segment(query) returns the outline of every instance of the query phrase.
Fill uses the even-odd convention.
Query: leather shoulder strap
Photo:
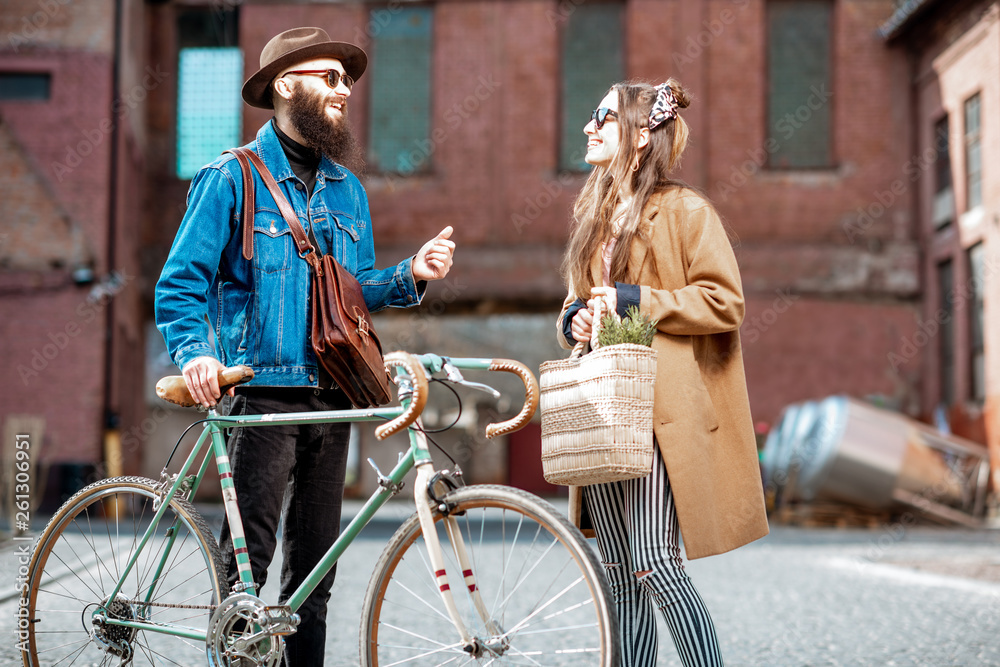
[[[243,190],[243,200],[242,205],[243,217],[242,244],[243,248],[242,253],[245,260],[253,260],[253,235],[255,200],[255,187],[250,166],[245,156],[240,152],[240,148],[223,151],[235,155],[241,167]]]
[[[276,203],[282,216],[288,225],[295,241],[298,254],[310,264],[318,273],[322,273],[316,250],[309,240],[307,235],[291,205],[281,191],[272,174],[256,153],[244,148],[231,149],[238,157],[249,161],[248,168],[251,163],[257,170]]]

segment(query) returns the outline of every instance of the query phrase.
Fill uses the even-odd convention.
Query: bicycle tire
[[[154,513],[153,506],[157,496],[155,481],[137,476],[105,479],[87,486],[64,503],[48,523],[36,542],[29,564],[27,586],[27,627],[18,640],[22,642],[24,667],[59,664],[118,665],[122,657],[101,647],[99,639],[128,644],[133,666],[206,664],[205,643],[159,633],[113,626],[94,630],[91,613],[106,601]],[[224,583],[220,551],[209,526],[189,502],[175,497],[164,514],[158,528],[144,548],[115,601],[106,605],[112,614],[134,618],[145,616],[150,622],[181,625],[203,631],[208,625],[211,609],[221,599]],[[176,525],[174,544],[157,577],[158,556],[164,553],[171,526]],[[147,586],[156,581],[152,605],[134,604],[124,600],[142,600]]]
[[[428,558],[417,514],[412,515],[393,535],[376,565],[364,599],[361,623],[361,663],[363,667],[387,667],[391,665],[543,665],[547,667],[617,667],[619,648],[618,632],[609,587],[598,558],[578,529],[548,503],[531,494],[511,487],[484,485],[459,488],[444,498],[456,516],[468,550],[479,590],[493,620],[500,624],[501,635],[491,635],[475,610],[443,525],[444,514],[435,509],[434,518],[444,551],[451,589],[467,627],[481,645],[499,649],[476,656],[463,652],[458,635],[445,610]]]

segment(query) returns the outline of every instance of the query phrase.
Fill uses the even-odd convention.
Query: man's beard
[[[333,119],[327,113],[326,108],[334,93],[324,94],[309,91],[297,80],[293,87],[293,94],[288,103],[289,120],[292,126],[304,140],[307,146],[325,155],[334,162],[342,164],[356,174],[361,174],[364,169],[364,159],[347,121],[346,98],[343,103],[341,119]]]

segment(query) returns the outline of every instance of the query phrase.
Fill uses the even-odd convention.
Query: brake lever
[[[486,384],[469,381],[464,379],[459,369],[455,366],[449,360],[445,358],[442,368],[447,373],[447,381],[487,393],[493,396],[494,399],[498,399],[502,396],[501,392]]]

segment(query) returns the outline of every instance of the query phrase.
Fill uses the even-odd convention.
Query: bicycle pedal
[[[287,636],[295,633],[302,618],[296,613],[292,613],[290,608],[286,605],[274,605],[265,608],[268,618],[268,633],[277,636]]]

